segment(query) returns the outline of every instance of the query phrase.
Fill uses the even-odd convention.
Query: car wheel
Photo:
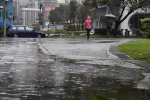
[[[42,36],[43,35],[39,34],[38,33],[37,38],[42,38]]]
[[[18,38],[19,37],[18,34],[14,34],[13,37]]]

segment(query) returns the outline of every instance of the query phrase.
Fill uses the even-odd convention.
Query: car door
[[[24,26],[18,26],[17,28],[18,34],[19,36],[24,37],[26,36],[25,32],[26,34]]]
[[[25,27],[28,37],[36,37],[36,31],[32,30],[34,29],[27,26]]]

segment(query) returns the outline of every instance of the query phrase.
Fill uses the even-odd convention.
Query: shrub
[[[141,23],[141,31],[140,32],[144,35],[142,36],[146,37],[150,38],[150,18],[146,18],[144,19],[140,19]]]
[[[50,30],[43,32],[47,34],[53,34],[51,33],[55,34],[64,33],[62,34],[67,34],[71,35],[71,33],[74,33],[74,35],[78,35],[84,33],[86,33],[86,31],[71,31],[59,30],[53,31]]]
[[[4,30],[1,26],[0,28],[0,37],[4,36],[3,35]]]

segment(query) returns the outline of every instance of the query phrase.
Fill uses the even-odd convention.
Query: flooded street
[[[122,60],[116,56],[109,52],[109,47],[132,41],[136,41],[136,39],[117,39],[111,40],[99,39],[95,39],[88,41],[85,39],[66,39],[44,38],[46,39],[20,38],[16,39],[12,38],[1,38],[0,41],[0,100],[105,100],[105,98],[108,100],[150,100],[150,78],[149,76],[150,70]]]

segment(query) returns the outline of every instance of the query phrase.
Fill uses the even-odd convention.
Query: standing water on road
[[[144,77],[143,73],[147,73],[150,72],[143,68],[131,68],[111,65],[95,64],[90,64],[87,60],[83,61],[88,63],[77,63],[80,61],[68,59],[60,58],[55,55],[50,55],[46,54],[39,48],[39,44],[36,39],[1,39],[0,44],[0,100],[105,100],[105,98],[108,100],[150,100],[150,94],[148,90],[135,88],[136,86]],[[97,99],[102,98],[104,99]]]

